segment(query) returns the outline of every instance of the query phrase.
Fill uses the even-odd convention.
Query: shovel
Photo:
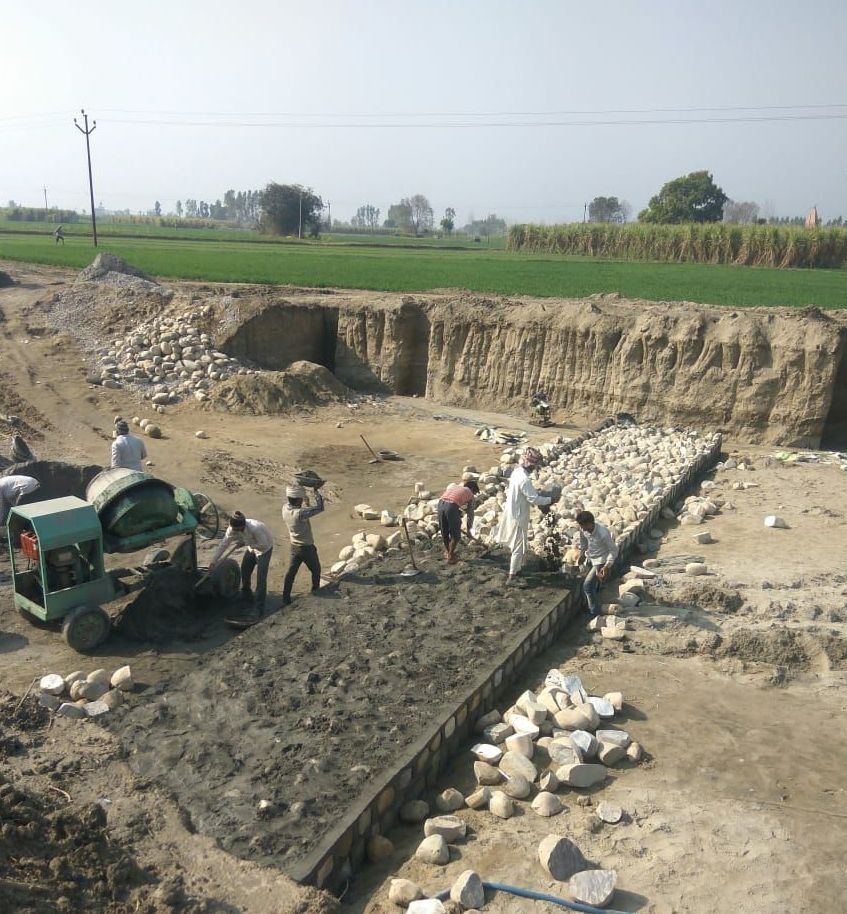
[[[373,459],[368,462],[373,464],[382,462],[382,458],[373,450],[363,435],[360,434],[360,437],[363,442],[368,450],[371,454]]]
[[[195,582],[194,587],[195,590],[201,586],[212,574],[216,566],[212,566]],[[225,550],[218,561],[218,563],[229,557],[233,552],[239,548],[241,544],[233,544]]]
[[[402,524],[409,551],[411,566],[411,568],[407,567],[401,574],[401,576],[408,577],[412,577],[421,573],[415,562],[412,543],[408,533],[406,517],[405,516],[402,520]]]

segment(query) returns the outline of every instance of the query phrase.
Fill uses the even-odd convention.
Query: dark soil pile
[[[36,460],[15,464],[3,471],[2,475],[26,475],[39,480],[40,488],[23,499],[22,503],[44,500],[72,495],[85,500],[86,485],[103,469],[97,465],[82,466],[58,461]]]
[[[348,399],[353,396],[352,392],[325,367],[311,362],[297,361],[283,371],[266,371],[259,374],[234,376],[220,383],[210,393],[207,408],[244,415],[284,415]]]
[[[400,753],[432,725],[439,711],[457,700],[527,625],[564,596],[560,587],[547,586],[545,577],[528,590],[504,589],[505,568],[479,556],[451,568],[434,549],[420,558],[423,573],[411,579],[399,575],[408,557],[389,557],[372,575],[348,578],[317,596],[302,597],[222,647],[208,662],[171,685],[160,699],[129,710],[119,724],[132,768],[171,793],[200,832],[216,838],[225,850],[245,858],[283,866],[304,856],[337,821],[371,779],[400,759]],[[273,804],[268,815],[257,812],[261,799]]]

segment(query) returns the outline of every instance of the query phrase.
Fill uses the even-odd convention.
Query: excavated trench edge
[[[365,861],[367,840],[375,834],[384,834],[396,824],[400,806],[433,787],[450,761],[464,748],[478,718],[497,706],[499,698],[511,688],[529,662],[549,648],[579,610],[582,593],[574,582],[564,598],[528,627],[510,647],[501,652],[460,701],[436,720],[427,732],[403,752],[399,761],[380,775],[357,797],[337,824],[306,857],[286,869],[287,874],[298,882],[333,891],[338,889]],[[657,521],[663,508],[674,503],[718,462],[723,441],[718,435],[710,450],[692,463],[673,487],[633,530],[619,539],[620,550],[614,569],[615,577],[621,573],[635,544]],[[573,450],[617,421],[610,418],[593,430],[568,443],[567,451]]]

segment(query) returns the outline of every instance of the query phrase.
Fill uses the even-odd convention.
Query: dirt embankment
[[[559,410],[600,415],[626,410],[640,419],[718,428],[754,441],[818,446],[822,439],[847,431],[847,363],[844,318],[815,310],[755,309],[733,311],[683,303],[628,302],[613,295],[585,301],[502,300],[467,297],[436,298],[413,306],[407,297],[403,306],[387,314],[384,308],[345,307],[339,316],[339,370],[362,372],[365,365],[378,380],[399,392],[423,394],[442,403],[523,408],[534,391],[544,389]],[[427,351],[408,343],[415,337],[412,329],[428,338]]]

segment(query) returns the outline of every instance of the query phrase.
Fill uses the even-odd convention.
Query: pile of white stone
[[[464,840],[468,824],[457,814],[461,809],[488,810],[494,818],[507,819],[515,814],[517,801],[528,801],[530,811],[541,817],[554,817],[568,812],[559,795],[573,789],[587,789],[605,782],[610,768],[624,762],[639,763],[643,748],[626,731],[614,725],[614,719],[624,706],[621,692],[610,692],[601,697],[588,694],[579,677],[554,668],[548,672],[543,689],[536,694],[526,690],[503,715],[497,709],[481,717],[475,727],[482,740],[471,747],[478,788],[466,797],[454,787],[444,791],[435,798],[436,815],[430,816],[430,805],[422,800],[409,801],[400,808],[400,820],[410,824],[423,823],[424,837],[414,854],[419,861],[439,867],[450,861],[449,845]],[[592,869],[569,839],[550,834],[538,845],[539,862],[551,878],[568,882],[569,894],[578,902],[600,906],[610,903],[617,878],[615,871]],[[402,906],[425,897],[421,888],[408,880],[393,880],[388,899]],[[604,801],[594,808],[598,820],[612,826],[626,818],[620,806]],[[473,894],[474,907],[481,907],[483,900],[481,882]],[[459,882],[476,884],[471,870],[461,875]],[[420,912],[443,910],[420,905]],[[591,801],[578,794],[580,806]]]
[[[562,437],[540,446],[546,462],[532,480],[538,491],[561,490],[561,497],[545,517],[534,510],[529,533],[531,551],[566,565],[563,554],[578,535],[575,515],[582,509],[591,511],[599,522],[608,525],[617,539],[636,528],[697,459],[709,452],[716,440],[690,430],[631,425],[616,425],[606,428],[569,452]],[[523,447],[510,447],[503,451],[498,464],[481,473],[476,466],[465,466],[461,478],[477,480],[481,495],[475,508],[474,537],[491,545],[503,512],[509,478],[517,465]],[[438,540],[440,535],[437,517],[438,494],[419,481],[403,512],[412,541]],[[353,539],[352,546],[345,547],[331,570],[336,575],[358,570],[376,556],[400,550],[400,536],[379,537],[379,545],[368,544],[369,535],[362,529]],[[384,527],[396,526],[400,519],[393,511],[358,504],[354,510],[363,520],[380,521]],[[692,516],[701,518],[691,522],[700,523],[712,505],[690,502]]]
[[[38,700],[40,705],[62,716],[79,719],[102,716],[121,705],[124,699],[124,694],[132,691],[134,687],[130,666],[123,666],[110,674],[106,669],[97,669],[88,674],[78,670],[64,676],[52,673],[40,678]]]
[[[238,361],[215,349],[211,338],[197,329],[196,317],[208,317],[212,307],[207,305],[199,313],[191,312],[175,316],[161,316],[140,324],[122,338],[112,339],[111,345],[97,350],[100,363],[101,386],[112,388],[133,385],[142,387],[146,398],[155,406],[163,406],[191,396],[200,401],[207,399],[209,389],[217,382],[236,374],[250,374],[256,371],[242,366]]]

